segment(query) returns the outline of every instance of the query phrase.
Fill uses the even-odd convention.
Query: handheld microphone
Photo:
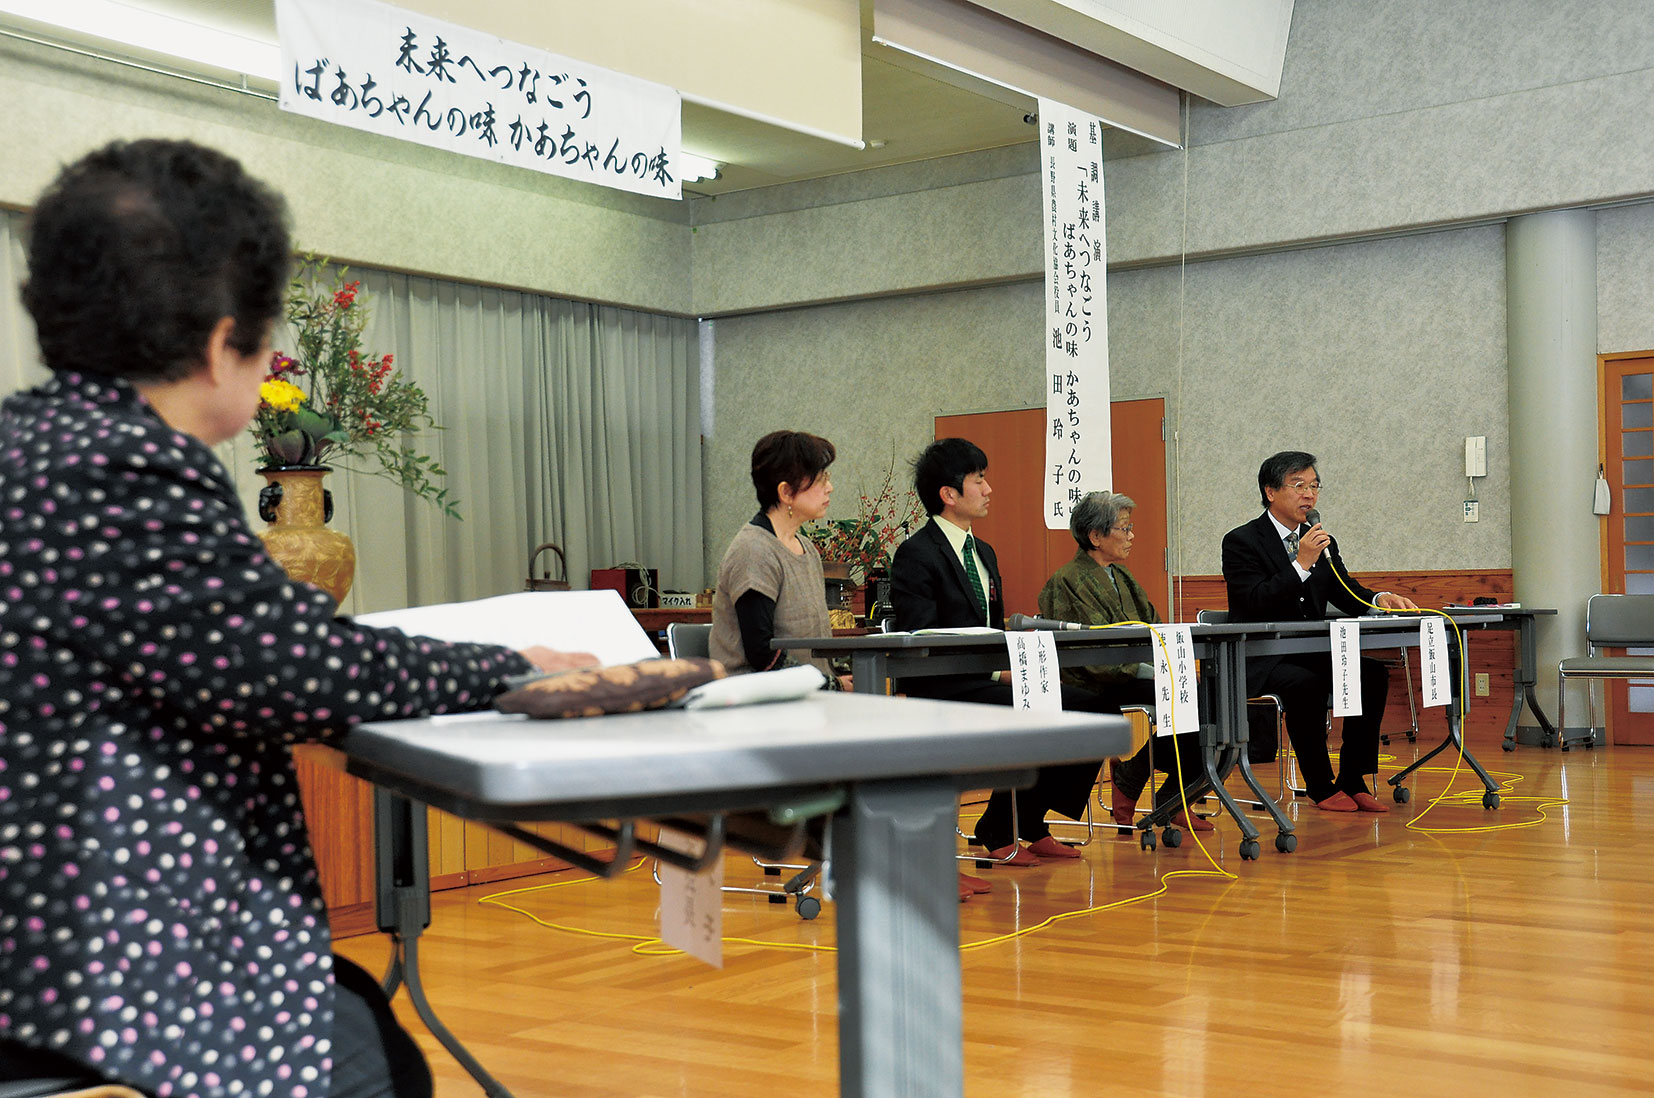
[[[1006,621],[1006,630],[1037,630],[1056,631],[1081,630],[1088,627],[1080,623],[1067,622],[1015,613],[1009,616]]]
[[[1305,517],[1306,526],[1305,531],[1322,522],[1322,517],[1317,509],[1311,508],[1307,513]],[[1320,555],[1323,556],[1327,555],[1329,549],[1324,549]]]

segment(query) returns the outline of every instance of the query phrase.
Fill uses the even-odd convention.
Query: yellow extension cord
[[[1547,808],[1566,806],[1567,798],[1509,796],[1509,790],[1525,779],[1523,775],[1489,770],[1488,776],[1498,778],[1503,801],[1533,803],[1538,817],[1519,822],[1467,827],[1425,827],[1418,822],[1443,802],[1456,807],[1480,807],[1484,789],[1451,792],[1464,760],[1463,710],[1454,767],[1420,767],[1414,773],[1448,773],[1448,782],[1442,791],[1404,825],[1407,829],[1429,834],[1482,833],[1532,827],[1548,821]],[[1065,921],[1137,904],[1167,894],[1171,880],[1184,877],[1216,877],[1233,881],[1239,877],[1218,864],[1191,826],[1187,832],[1212,868],[1174,870],[1161,874],[1159,887],[1153,891],[1091,907],[1057,913],[1036,924],[1011,932],[961,944],[961,953],[1009,942]],[[596,878],[582,878],[509,890],[480,898],[478,904],[499,907],[524,916],[541,926],[571,934],[633,943],[631,952],[645,956],[669,956],[683,953],[654,936],[591,930],[547,920],[519,906],[504,901],[510,897],[592,882]],[[782,951],[836,952],[836,946],[725,936],[722,943]],[[1467,653],[1458,624],[1444,611],[1420,608],[1422,612],[1440,614],[1453,629],[1460,653],[1461,688],[1468,687]],[[1142,621],[1125,621],[1092,628],[1147,627],[1170,665],[1169,650],[1158,626]],[[1177,774],[1182,774],[1175,724],[1167,713]],[[1182,783],[1178,787],[1185,821],[1193,819]],[[1381,771],[1387,761],[1391,770],[1401,770],[1392,754],[1380,757]],[[1350,595],[1362,604],[1384,613],[1398,612],[1375,606],[1349,590]],[[632,873],[646,862],[641,857],[623,872]],[[1461,689],[1460,698],[1468,698],[1468,689]]]

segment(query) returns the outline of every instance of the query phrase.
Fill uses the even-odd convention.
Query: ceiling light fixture
[[[685,183],[703,180],[715,180],[721,177],[721,167],[715,160],[680,150],[678,161],[680,172],[680,181]]]
[[[90,37],[274,82],[280,79],[280,51],[276,44],[110,0],[0,0],[0,12]]]

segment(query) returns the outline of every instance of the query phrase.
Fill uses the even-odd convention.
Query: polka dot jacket
[[[225,469],[205,444],[169,428],[130,385],[65,374],[0,404],[0,1036],[70,1055],[107,1076],[157,1095],[326,1097],[333,1002],[330,941],[289,750],[294,742],[322,740],[357,722],[487,707],[506,675],[529,670],[526,660],[505,648],[446,644],[337,620],[327,594],[289,581],[249,528]]]

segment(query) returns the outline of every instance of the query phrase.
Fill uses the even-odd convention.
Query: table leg
[[[1387,781],[1395,792],[1395,798],[1399,804],[1407,798],[1400,785],[1407,777],[1448,748],[1455,747],[1484,785],[1483,806],[1490,809],[1499,807],[1498,785],[1464,744],[1462,728],[1462,713],[1460,697],[1463,663],[1467,661],[1467,653],[1460,653],[1456,647],[1449,646],[1451,695],[1446,714],[1448,733],[1444,740]]]
[[[847,1098],[960,1098],[963,1092],[962,1008],[957,881],[954,858],[957,793],[951,783],[936,779],[864,783],[852,788],[849,805],[834,819],[834,865],[839,943],[840,1093]]]
[[[864,650],[857,650],[852,653],[852,674],[854,691],[859,693],[883,695],[886,691],[887,661],[883,654]]]
[[[392,958],[382,985],[388,998],[404,981],[417,1014],[430,1031],[491,1098],[512,1098],[511,1092],[491,1076],[436,1016],[423,990],[419,969],[418,941],[430,921],[430,894],[426,806],[375,786],[374,793],[375,904],[378,927],[391,936]]]

